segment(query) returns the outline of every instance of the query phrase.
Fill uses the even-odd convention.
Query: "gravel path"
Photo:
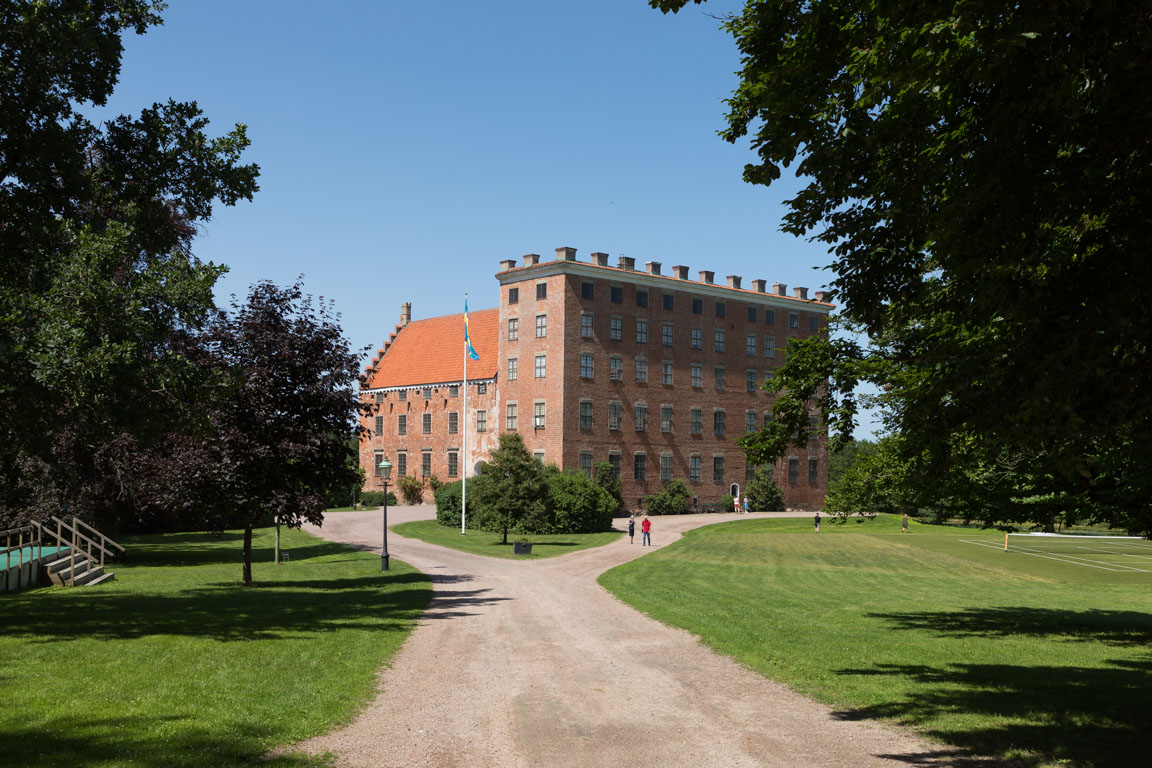
[[[598,574],[649,551],[637,544],[619,543],[536,562],[484,558],[389,534],[390,553],[432,576],[434,598],[407,643],[378,677],[378,696],[350,726],[297,745],[306,752],[338,754],[340,766],[384,767],[583,766],[734,768],[744,766],[835,767],[960,765],[945,750],[888,726],[834,718],[828,709],[711,651],[687,632],[660,624],[623,605],[595,582]],[[335,541],[379,551],[380,512],[332,513],[314,533]],[[730,514],[653,518],[654,549],[672,543],[685,530],[738,517]],[[389,509],[389,523],[432,518],[433,508],[428,506]]]

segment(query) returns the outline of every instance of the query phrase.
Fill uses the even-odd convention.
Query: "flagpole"
[[[467,365],[468,357],[467,318],[467,291],[465,297],[465,324],[466,334],[464,356],[463,394],[463,431],[462,482],[461,523],[461,535],[466,535],[466,491],[467,469],[469,464],[468,451],[468,404]]]

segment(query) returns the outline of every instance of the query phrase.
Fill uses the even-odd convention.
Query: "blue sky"
[[[534,252],[551,259],[557,246],[575,246],[582,261],[594,250],[656,262],[702,269],[818,289],[831,280],[825,248],[779,232],[783,204],[800,186],[788,177],[769,190],[742,182],[742,166],[754,158],[746,141],[732,146],[718,137],[740,54],[714,17],[741,6],[733,0],[719,0],[666,17],[640,0],[440,2],[411,3],[352,1],[321,4],[281,0],[170,0],[163,26],[128,38],[119,86],[108,106],[127,114],[166,98],[198,101],[215,136],[242,121],[253,143],[245,158],[261,165],[260,191],[252,202],[217,210],[194,246],[198,257],[230,266],[217,291],[222,303],[261,278],[287,285],[301,275],[308,292],[334,301],[346,334],[355,348],[379,345],[399,319],[400,303],[411,300],[415,319],[462,311],[465,290],[472,310],[496,306],[498,261]]]

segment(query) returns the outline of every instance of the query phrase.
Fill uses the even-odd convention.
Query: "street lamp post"
[[[383,506],[382,537],[381,568],[382,572],[389,570],[389,558],[387,536],[387,519],[388,487],[392,468],[392,464],[384,457],[378,465],[378,468],[384,493]]]

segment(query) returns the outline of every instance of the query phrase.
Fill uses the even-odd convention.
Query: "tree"
[[[916,481],[931,489],[961,443],[984,464],[1041,460],[1045,474],[1094,497],[1106,486],[1140,505],[1134,525],[1152,529],[1152,454],[1123,449],[1126,482],[1110,469],[1114,446],[1137,445],[1152,419],[1151,319],[1143,300],[1152,290],[1152,274],[1143,263],[1152,243],[1148,214],[1152,184],[1152,149],[1142,124],[1152,111],[1152,37],[1147,34],[1152,15],[1147,3],[1005,3],[988,0],[943,3],[816,0],[804,3],[751,2],[723,23],[741,49],[742,69],[721,136],[733,142],[750,135],[758,160],[745,166],[744,180],[769,186],[793,163],[808,183],[788,204],[783,230],[827,244],[836,276],[831,285],[849,329],[866,334],[869,344],[830,341],[791,353],[786,366],[829,372],[829,383],[784,392],[779,435],[796,432],[806,411],[825,412],[842,441],[850,431],[856,406],[845,386],[862,379],[881,385],[888,427],[900,437],[902,456],[928,465]],[[1100,501],[1093,514],[1118,522],[1117,507]],[[681,9],[689,0],[650,0],[665,12]]]
[[[502,534],[502,543],[507,544],[507,534],[522,517],[536,513],[544,505],[545,485],[542,464],[529,453],[524,444],[523,439],[517,432],[500,434],[497,448],[493,451],[482,472],[486,480],[476,485],[475,498],[476,505],[484,510],[485,516]]]
[[[774,482],[770,468],[760,468],[746,491],[752,511],[783,511],[785,507],[785,501],[782,489]]]
[[[189,340],[188,356],[214,373],[224,393],[209,411],[209,425],[203,434],[171,434],[168,453],[157,461],[154,501],[209,530],[243,527],[243,584],[252,585],[251,542],[253,527],[266,520],[294,527],[322,523],[326,491],[334,486],[350,487],[360,476],[348,457],[355,449],[347,439],[349,424],[373,406],[361,403],[354,386],[358,379],[359,357],[351,352],[329,307],[304,296],[300,284],[284,289],[264,281],[252,287],[245,303],[215,317],[201,337]]]
[[[136,117],[120,116],[96,127],[78,111],[86,105],[104,106],[118,79],[124,32],[142,33],[160,22],[161,2],[141,0],[10,3],[0,14],[0,253],[4,254],[0,277],[0,517],[12,519],[34,513],[67,511],[115,517],[117,504],[131,500],[136,453],[181,422],[194,421],[205,383],[173,347],[173,334],[202,327],[213,307],[212,286],[224,268],[197,260],[190,249],[198,224],[209,219],[216,202],[230,205],[254,195],[258,168],[238,161],[248,142],[243,124],[218,139],[205,135],[208,123],[195,103],[157,103]]]
[[[597,462],[594,466],[594,482],[609,493],[616,502],[616,512],[623,508],[621,479],[613,466],[609,461]]]

